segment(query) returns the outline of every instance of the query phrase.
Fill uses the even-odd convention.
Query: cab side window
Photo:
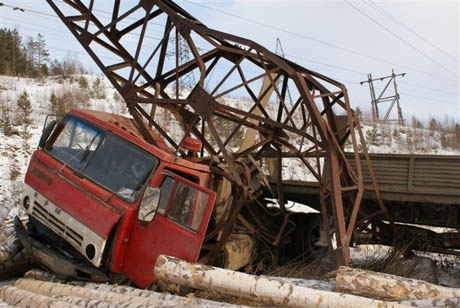
[[[163,181],[161,185],[161,193],[160,197],[159,206],[157,210],[157,213],[161,215],[165,215],[165,214],[170,198],[174,185],[174,178],[167,176],[166,176]]]
[[[186,184],[181,182],[178,182],[173,196],[167,218],[196,232],[200,226],[202,217],[208,201],[209,196]]]

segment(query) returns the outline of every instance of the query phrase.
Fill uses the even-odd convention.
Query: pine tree
[[[92,97],[98,99],[105,99],[106,97],[105,89],[103,83],[99,77],[97,77],[94,81],[92,85]]]
[[[438,130],[439,126],[439,125],[436,119],[435,118],[431,118],[428,125],[428,128],[432,131]]]
[[[50,71],[51,75],[55,75],[53,76],[60,75],[64,75],[64,71],[62,65],[59,61],[55,59],[55,60],[51,62],[50,67]]]
[[[374,125],[372,129],[373,130],[368,130],[366,133],[366,141],[368,145],[379,146],[383,144],[382,136],[379,130],[375,124]]]
[[[0,30],[0,74],[4,75],[15,76],[23,75],[28,76],[27,69],[34,64],[29,62],[21,37],[16,29],[10,30],[5,28]]]
[[[36,61],[37,67],[41,67],[45,64],[49,62],[49,52],[46,46],[46,42],[43,35],[39,33],[38,33],[35,41],[36,53],[37,58]]]
[[[6,113],[5,113],[2,119],[2,129],[5,136],[11,136],[14,134],[14,130],[12,126],[11,120],[9,112],[8,112]]]
[[[28,93],[25,90],[18,99],[17,104],[19,112],[19,119],[18,119],[20,124],[28,125],[32,123],[32,121],[30,117],[32,113],[32,108]]]
[[[3,100],[0,100],[1,104],[0,105],[1,109],[2,117],[0,122],[3,133],[6,136],[11,136],[14,134],[14,130],[12,126],[10,113],[9,110],[5,104]]]
[[[29,125],[25,124],[23,124],[22,127],[20,134],[22,140],[23,146],[23,148],[25,152],[30,154],[30,146],[29,141],[31,138],[31,134],[29,129]]]
[[[89,86],[88,81],[84,76],[82,76],[78,79],[79,87],[83,90],[87,90]]]
[[[38,54],[37,49],[37,44],[35,40],[31,37],[28,37],[24,47],[24,50],[27,58],[26,69],[26,74],[29,76],[33,77],[37,77],[38,76],[37,63]]]
[[[358,116],[360,122],[363,123],[363,114],[360,108],[358,107],[356,107],[355,112]]]
[[[413,115],[411,119],[411,124],[414,129],[421,128],[423,128],[423,125],[421,121],[419,120]]]
[[[414,149],[414,143],[413,136],[411,130],[408,130],[406,136],[406,144],[407,150],[411,153],[413,153]]]
[[[460,124],[458,123],[457,122],[454,129],[455,141],[455,147],[458,149],[460,149]]]
[[[50,99],[50,109],[51,113],[55,115],[58,121],[62,119],[65,114],[66,110],[66,106],[65,101],[62,97],[58,97],[55,93],[52,93]]]
[[[441,140],[440,138],[441,144],[441,145],[443,148],[447,148],[449,144],[448,139],[444,131],[441,135]]]

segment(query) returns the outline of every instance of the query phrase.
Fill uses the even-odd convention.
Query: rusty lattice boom
[[[363,192],[363,177],[360,163],[353,169],[341,147],[349,136],[355,153],[355,160],[359,161],[358,144],[366,151],[358,118],[350,107],[347,91],[344,85],[332,79],[297,65],[250,40],[208,28],[176,4],[169,0],[113,1],[112,8],[95,0],[46,0],[75,36],[125,100],[127,108],[148,141],[156,144],[144,125],[151,125],[178,155],[186,155],[180,145],[187,136],[192,135],[203,143],[203,149],[196,159],[212,166],[214,171],[232,182],[234,196],[230,214],[225,224],[216,228],[223,231],[217,250],[221,247],[229,235],[240,210],[245,207],[275,246],[287,231],[287,212],[281,188],[283,160],[294,157],[302,163],[320,184],[322,216],[327,233],[330,225],[334,228],[337,243],[334,249],[329,239],[329,253],[335,265],[347,264],[349,260],[348,250],[358,217],[360,230],[376,231],[376,220],[392,221],[380,199],[380,211],[370,213],[361,203]],[[276,162],[275,180],[277,187],[276,195],[282,212],[286,217],[279,230],[268,230],[257,217],[256,202],[258,191],[250,188],[251,175],[249,162],[260,169],[266,157],[273,157]],[[244,133],[252,130],[258,133],[253,145],[238,151],[234,147]],[[180,63],[180,40],[185,40],[192,55],[187,63]],[[347,120],[346,134],[339,134],[334,113],[346,114]],[[181,91],[181,80],[189,74],[194,74],[196,81],[194,89]],[[172,113],[181,128],[169,131],[164,121],[158,121],[160,116],[168,117]],[[250,97],[250,102],[236,105],[234,97]],[[377,183],[371,171],[374,188],[378,195]],[[223,125],[230,127],[225,133],[218,129]],[[293,101],[288,102],[286,93],[288,88]],[[367,154],[366,161],[372,171]]]

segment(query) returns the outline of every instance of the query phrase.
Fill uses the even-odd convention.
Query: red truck
[[[55,120],[48,124],[41,138],[38,150],[33,154],[26,174],[23,204],[30,218],[26,227],[17,217],[16,229],[25,247],[31,250],[41,263],[61,275],[100,280],[108,280],[108,273],[121,273],[141,287],[147,287],[154,279],[153,267],[157,256],[161,254],[171,255],[193,262],[197,261],[213,208],[216,193],[209,189],[213,184],[209,169],[206,165],[194,163],[192,154],[190,159],[177,157],[159,138],[155,137],[160,146],[156,147],[144,141],[131,119],[98,111],[71,110],[58,125]],[[201,149],[199,142],[190,138],[183,144],[190,154]]]
[[[321,236],[334,266],[348,264],[350,258],[348,250],[357,221],[360,228],[381,233],[366,227],[377,221],[392,221],[379,195],[374,173],[370,173],[378,204],[377,209],[368,209],[362,198],[364,191],[361,166],[353,168],[341,147],[350,135],[355,159],[359,161],[358,144],[364,144],[358,117],[351,109],[345,85],[330,78],[302,67],[271,52],[253,41],[209,28],[170,0],[144,0],[137,3],[113,1],[113,5],[103,4],[105,10],[112,8],[112,14],[93,8],[93,1],[88,5],[76,0],[62,1],[46,0],[53,10],[82,45],[124,100],[132,119],[94,111],[72,110],[60,123],[52,122],[46,128],[30,163],[25,179],[26,189],[23,203],[30,218],[26,226],[17,218],[16,230],[27,250],[32,251],[46,267],[64,276],[105,280],[121,275],[130,279],[139,286],[146,287],[154,281],[153,267],[159,253],[236,270],[248,265],[253,272],[267,264],[277,265],[302,254],[310,253]],[[321,233],[319,214],[292,214],[287,207],[283,191],[283,163],[290,158],[298,159],[302,170],[311,174],[319,184],[317,210],[321,210],[324,227]],[[201,78],[187,87],[187,98],[179,94],[183,78],[195,73]],[[151,25],[164,27],[163,39],[145,42],[144,38],[152,39],[147,28]],[[173,115],[178,124],[173,131],[155,118],[161,115]],[[187,45],[193,58],[183,62],[181,40]],[[346,114],[345,125],[338,125],[334,113]],[[278,202],[279,208],[269,206],[263,191]],[[135,48],[124,39],[128,34],[139,39]],[[250,100],[236,106],[233,98],[242,96]],[[336,235],[335,247],[332,242],[333,229]],[[226,132],[219,132],[219,126],[226,126]],[[366,165],[372,165],[365,155]],[[318,254],[325,250],[320,245]],[[168,59],[173,53],[175,61]]]
[[[201,151],[201,142],[189,137],[182,141],[183,157],[173,152],[152,129],[148,129],[157,146],[144,140],[133,119],[100,111],[72,110],[59,123],[52,121],[44,129],[37,149],[31,158],[25,178],[23,205],[29,217],[29,222],[23,223],[18,216],[15,221],[16,232],[26,250],[30,253],[44,266],[53,272],[63,277],[103,281],[128,278],[140,287],[145,288],[155,281],[153,269],[158,255],[162,254],[174,256],[192,262],[197,262],[216,246],[222,233],[219,228],[229,217],[232,192],[230,182],[212,172],[209,165],[201,163],[194,153]],[[241,210],[238,222],[216,258],[204,262],[235,270],[260,262],[264,264],[264,255],[274,255],[261,244],[261,239],[270,242],[276,240],[275,236],[261,230],[250,230],[251,215]],[[318,214],[290,214],[284,236],[275,246],[280,256],[270,262],[286,261],[305,252],[325,255],[325,247],[315,246],[320,236],[320,222]],[[266,208],[258,214],[267,225],[277,228],[286,223],[278,208]],[[205,236],[209,247],[203,247]]]

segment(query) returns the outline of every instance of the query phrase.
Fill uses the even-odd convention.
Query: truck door
[[[137,217],[129,240],[127,252],[123,267],[124,274],[139,286],[145,288],[154,281],[154,267],[157,257],[161,254],[169,255],[192,262],[196,262],[198,257],[215,201],[215,193],[185,179],[179,176],[171,174],[162,174],[152,180],[152,185],[160,188],[158,207],[152,220],[146,222]],[[148,199],[148,187],[143,199]],[[158,189],[153,187],[149,189]]]

